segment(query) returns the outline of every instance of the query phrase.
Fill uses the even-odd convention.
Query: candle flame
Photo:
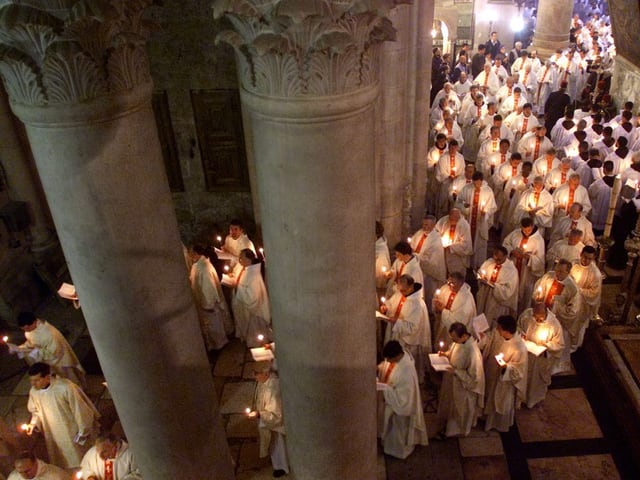
[[[28,429],[28,424],[24,423],[20,426],[20,429],[23,431],[27,431]]]
[[[224,271],[227,272],[229,271],[229,266],[227,265],[224,266]]]
[[[435,291],[435,295],[437,296],[440,295],[441,291],[442,290],[438,289]]]
[[[216,238],[217,241],[220,242],[222,241],[222,237],[218,235]]]
[[[264,254],[264,248],[262,247],[260,247],[259,250],[260,253],[263,254]]]
[[[382,269],[383,274],[384,273],[387,271],[387,267],[386,266],[382,266],[381,271]]]
[[[260,342],[264,340],[264,335],[262,334],[261,334],[257,335],[258,342],[259,340]]]
[[[407,237],[407,243],[411,243],[411,237]]]
[[[2,337],[2,341],[6,343],[7,342],[8,342],[9,337],[5,335],[5,336]]]
[[[385,303],[386,299],[383,295],[381,298],[380,296],[380,301],[381,303]]]
[[[248,414],[252,413],[251,412],[251,408],[249,407],[248,407],[245,409],[245,413]]]
[[[82,479],[83,477],[82,471],[78,471],[75,476],[76,479]]]
[[[444,343],[445,342],[441,341],[439,343],[440,348],[443,348],[444,347]]]

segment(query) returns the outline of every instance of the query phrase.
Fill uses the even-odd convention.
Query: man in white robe
[[[507,96],[502,102],[499,109],[499,113],[503,118],[507,118],[512,112],[516,112],[522,109],[523,105],[527,102],[526,96],[522,92],[520,87],[515,87],[512,95]]]
[[[530,306],[533,290],[533,285],[545,272],[545,243],[537,228],[530,217],[524,217],[520,222],[520,228],[508,234],[505,238],[503,244],[509,253],[518,273],[519,282],[518,291],[518,312],[521,312]]]
[[[39,362],[31,366],[28,371],[31,385],[27,407],[32,416],[25,432],[30,436],[35,428],[43,433],[48,454],[51,462],[66,469],[74,468],[80,465],[84,453],[89,449],[88,440],[97,430],[97,421],[100,415],[89,399],[79,387],[69,380],[51,375],[51,369],[47,364]]]
[[[452,208],[447,216],[442,217],[436,224],[436,229],[440,235],[445,249],[445,259],[448,273],[455,272],[465,272],[470,264],[470,258],[473,253],[471,230],[468,222],[463,218],[459,208]]]
[[[536,158],[533,164],[533,175],[538,176],[546,177],[547,174],[554,169],[558,168],[560,165],[560,159],[558,159],[556,155],[557,151],[553,146],[545,151],[543,156]]]
[[[85,454],[81,464],[82,479],[87,480],[142,480],[142,476],[138,468],[131,450],[128,443],[112,434],[100,435],[96,440],[95,445]]]
[[[386,291],[387,278],[386,274],[391,269],[391,264],[388,244],[384,234],[384,227],[381,222],[376,221],[375,261],[376,288],[379,295],[381,295]]]
[[[537,108],[538,115],[544,114],[544,106],[551,92],[555,89],[556,75],[555,69],[552,67],[551,62],[547,61],[544,67],[541,68],[537,76],[537,89],[534,98],[534,102]]]
[[[558,218],[555,223],[551,231],[550,240],[550,245],[563,238],[566,238],[571,230],[580,230],[583,235],[581,240],[584,245],[597,246],[591,222],[584,216],[582,205],[578,202],[574,202],[568,212],[567,216]]]
[[[384,453],[404,460],[414,451],[415,445],[428,445],[427,432],[424,419],[417,375],[413,360],[409,354],[405,352],[399,342],[391,340],[383,347],[383,356],[385,360],[378,366],[378,383],[384,397],[384,420],[381,434]]]
[[[522,106],[522,112],[516,115],[511,123],[510,127],[514,135],[514,150],[517,150],[518,144],[521,138],[539,126],[539,122],[536,116],[532,112],[532,104],[528,102]]]
[[[557,261],[561,259],[565,259],[573,264],[578,262],[584,245],[581,240],[583,235],[580,230],[575,229],[570,231],[566,237],[562,238],[551,245],[547,252],[546,259],[546,264],[547,270],[553,269]]]
[[[492,329],[498,317],[505,315],[515,315],[518,304],[518,272],[514,264],[508,257],[508,250],[502,246],[496,246],[493,252],[493,256],[485,261],[477,272],[479,288],[477,296],[477,310],[484,313]]]
[[[47,463],[35,457],[33,453],[29,451],[23,451],[18,454],[14,461],[14,468],[16,469],[9,474],[8,480],[22,480],[26,479],[41,480],[69,480],[70,476],[68,472],[59,467]]]
[[[489,128],[489,137],[483,141],[477,153],[476,164],[477,168],[484,170],[484,166],[486,162],[486,158],[490,155],[499,152],[500,146],[500,128],[494,125]]]
[[[510,181],[506,183],[503,191],[501,204],[498,205],[499,210],[493,217],[499,220],[495,223],[502,226],[501,238],[503,238],[514,229],[518,227],[518,221],[515,217],[515,212],[522,194],[532,189],[533,179],[534,178],[531,174],[532,168],[532,163],[527,161],[522,163],[521,171],[519,175],[512,177]]]
[[[264,361],[255,363],[253,371],[257,384],[255,395],[254,408],[248,414],[249,418],[258,418],[259,442],[260,450],[258,455],[262,458],[270,455],[273,471],[273,477],[279,478],[289,473],[289,467],[286,449],[286,434],[282,409],[282,402],[278,378],[276,373],[272,371],[270,363]]]
[[[397,340],[414,359],[419,382],[423,383],[425,376],[426,355],[431,351],[431,331],[428,311],[421,294],[422,285],[414,280],[411,276],[406,274],[401,276],[398,282],[398,291],[379,308],[389,318],[384,320],[388,323],[385,336],[385,343],[391,340]]]
[[[470,226],[473,251],[471,261],[471,268],[478,268],[486,258],[487,254],[487,245],[489,237],[489,229],[493,222],[493,217],[497,207],[493,192],[484,180],[483,172],[475,172],[472,177],[472,183],[464,187],[458,196],[457,204]]]
[[[556,189],[566,184],[571,175],[575,174],[577,173],[571,169],[571,159],[567,157],[562,158],[558,167],[549,171],[545,177],[545,187],[552,195]]]
[[[589,186],[588,190],[589,198],[593,208],[591,214],[591,220],[593,224],[594,234],[602,234],[604,230],[612,193],[613,185],[616,177],[612,174],[613,170],[613,162],[604,162],[603,169],[605,175]]]
[[[485,377],[485,402],[484,413],[486,417],[485,424],[485,431],[495,429],[501,432],[507,432],[514,422],[515,416],[515,411],[525,399],[526,395],[527,369],[528,352],[521,336],[516,334],[517,330],[517,324],[515,318],[508,316],[500,316],[497,321],[497,326],[485,339],[486,343],[483,349],[483,354]]]
[[[580,307],[580,294],[576,283],[569,275],[572,265],[567,259],[560,259],[556,264],[554,270],[546,273],[535,283],[533,296],[535,302],[541,302],[554,313],[563,328],[563,341],[565,346],[562,352],[561,357],[556,368],[556,372],[567,371],[570,367],[570,347],[572,343],[570,334],[572,330],[577,336],[579,323],[578,314]]]
[[[433,303],[433,309],[436,314],[436,319],[434,327],[434,345],[439,345],[440,341],[448,345],[450,340],[448,333],[449,329],[453,323],[458,322],[463,323],[468,330],[471,331],[471,321],[476,315],[476,305],[474,297],[469,286],[465,281],[464,273],[458,272],[451,272],[448,277],[447,283],[441,286],[435,293]]]
[[[190,274],[191,285],[201,329],[207,351],[221,349],[228,343],[227,334],[233,332],[233,325],[217,272],[209,260],[207,249],[203,245],[195,244],[192,249],[192,257],[193,263]]]
[[[409,242],[401,241],[394,246],[394,250],[395,260],[392,265],[391,269],[387,274],[388,283],[387,286],[387,297],[390,297],[398,291],[398,283],[401,276],[405,274],[410,275],[417,283],[424,284],[423,273],[420,264],[418,256],[414,254]],[[419,297],[424,298],[424,292],[421,288]]]
[[[544,303],[537,303],[531,308],[526,309],[520,316],[518,320],[518,329],[524,340],[546,348],[540,355],[528,352],[528,365],[526,399],[527,408],[532,408],[537,404],[545,399],[548,387],[551,383],[551,376],[564,348],[564,344],[562,327],[552,312],[547,309]]]
[[[513,215],[513,223],[518,223],[524,218],[531,218],[535,225],[538,229],[541,236],[544,236],[544,230],[551,227],[553,223],[554,205],[552,195],[544,189],[544,179],[540,176],[536,176],[533,181],[532,188],[523,192],[521,195]]]
[[[474,83],[478,84],[485,95],[488,94],[494,97],[500,87],[500,81],[497,75],[492,71],[492,67],[490,63],[486,63],[482,72],[479,73],[474,80]]]
[[[571,351],[577,350],[583,343],[585,331],[592,319],[597,316],[601,302],[602,282],[602,275],[595,263],[596,255],[596,249],[592,246],[585,246],[582,250],[579,262],[573,264],[570,273],[571,278],[575,281],[580,293],[581,300],[575,328],[577,332],[570,332],[571,342]]]
[[[10,352],[16,353],[30,365],[39,362],[47,363],[56,375],[67,378],[82,387],[85,383],[85,372],[72,348],[66,339],[58,329],[44,320],[39,319],[33,312],[20,312],[17,320],[19,327],[23,330],[26,341],[16,348],[10,348]]]
[[[230,266],[232,268],[236,265],[241,251],[248,248],[249,249],[256,253],[255,247],[252,241],[249,239],[244,230],[244,225],[242,221],[238,219],[232,219],[230,222],[229,233],[225,238],[222,250],[232,256]]]
[[[448,141],[455,139],[458,143],[460,148],[463,148],[464,142],[462,131],[459,126],[450,115],[444,121],[444,125],[437,132],[437,134],[444,134]]]
[[[510,198],[505,198],[505,192],[508,192],[510,185],[514,185],[513,181],[517,176],[521,174],[522,164],[522,158],[520,154],[516,152],[511,155],[508,163],[504,163],[499,166],[492,178],[491,183],[494,191],[494,195],[498,209],[501,210],[505,202],[509,204]],[[500,218],[498,222],[502,223],[504,219]],[[511,193],[507,193],[508,197]]]
[[[546,128],[543,126],[538,126],[533,133],[531,132],[522,137],[518,145],[517,151],[522,155],[522,159],[526,161],[534,161],[553,146],[551,142],[546,136]]]
[[[232,301],[232,308],[235,324],[235,335],[250,347],[255,347],[260,345],[264,342],[256,340],[258,335],[263,335],[266,339],[271,337],[271,325],[270,302],[261,272],[261,264],[251,249],[245,249],[240,252],[239,261],[231,275],[225,276],[227,284],[235,288]]]
[[[433,296],[437,287],[446,281],[446,265],[444,249],[440,235],[435,228],[437,221],[434,215],[426,215],[422,222],[422,228],[415,233],[411,239],[411,246],[419,260],[420,265],[423,273],[424,287],[424,298],[429,307],[432,303]]]
[[[455,436],[467,436],[477,421],[478,415],[484,405],[484,391],[485,383],[482,356],[476,341],[467,330],[464,324],[456,322],[449,327],[449,335],[451,339],[450,347],[444,351],[438,351],[439,355],[448,357],[451,366],[449,371],[444,372],[439,392],[437,416],[439,438]]]
[[[441,156],[435,169],[435,176],[436,180],[439,184],[439,193],[437,203],[438,215],[448,211],[448,197],[450,185],[455,178],[463,173],[465,166],[464,157],[458,151],[458,142],[452,139],[449,143],[448,151]]]
[[[438,184],[435,173],[440,157],[444,154],[448,146],[446,135],[437,133],[434,146],[428,151],[427,158],[426,192],[426,211],[435,214],[437,213]]]
[[[569,176],[567,183],[557,188],[553,193],[554,207],[556,211],[556,216],[565,216],[573,203],[578,202],[583,206],[583,215],[588,217],[592,208],[586,188],[580,184],[580,176],[577,174],[573,174]]]

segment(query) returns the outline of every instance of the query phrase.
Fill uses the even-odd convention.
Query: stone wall
[[[640,72],[639,68],[621,55],[617,55],[615,61],[614,73],[613,73],[610,91],[616,105],[621,108],[625,101],[632,101],[636,107],[640,106]]]
[[[249,223],[253,221],[251,194],[247,192],[206,192],[199,146],[192,147],[192,142],[197,141],[197,137],[190,92],[196,89],[238,89],[238,84],[233,50],[225,44],[215,45],[215,39],[220,26],[214,21],[211,6],[212,0],[167,0],[152,10],[152,19],[159,25],[148,45],[155,90],[166,90],[185,188],[185,192],[173,194],[174,202],[182,236],[187,242],[198,232],[219,228],[226,230],[228,221],[234,217],[240,217]],[[248,224],[248,230],[251,236],[253,228]]]

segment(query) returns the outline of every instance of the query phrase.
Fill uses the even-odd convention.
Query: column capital
[[[241,82],[246,90],[253,93],[277,97],[307,97],[345,94],[378,83],[379,46],[383,41],[395,39],[395,30],[386,14],[398,4],[413,2],[409,0],[215,0],[213,4],[214,19],[225,19],[230,27],[220,32],[215,41],[229,43],[236,51]]]
[[[0,3],[0,71],[12,103],[33,106],[68,105],[127,91],[151,81],[149,65],[145,47],[151,30],[150,23],[143,18],[143,13],[153,0],[6,0]]]

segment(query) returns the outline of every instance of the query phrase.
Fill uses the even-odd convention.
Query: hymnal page
[[[436,353],[437,354],[429,354],[429,359],[432,366],[436,371],[450,371],[452,368],[448,358],[444,356],[440,356]]]
[[[72,300],[78,300],[77,294],[74,285],[66,283],[62,283],[62,284],[58,291],[57,292],[60,297]]]
[[[259,347],[255,348],[251,348],[251,354],[255,362],[256,361],[269,361],[274,359],[274,355],[272,351],[263,347]]]
[[[539,345],[531,341],[527,340],[525,340],[525,344],[527,348],[528,352],[534,354],[535,356],[539,356],[548,349],[544,346]]]

